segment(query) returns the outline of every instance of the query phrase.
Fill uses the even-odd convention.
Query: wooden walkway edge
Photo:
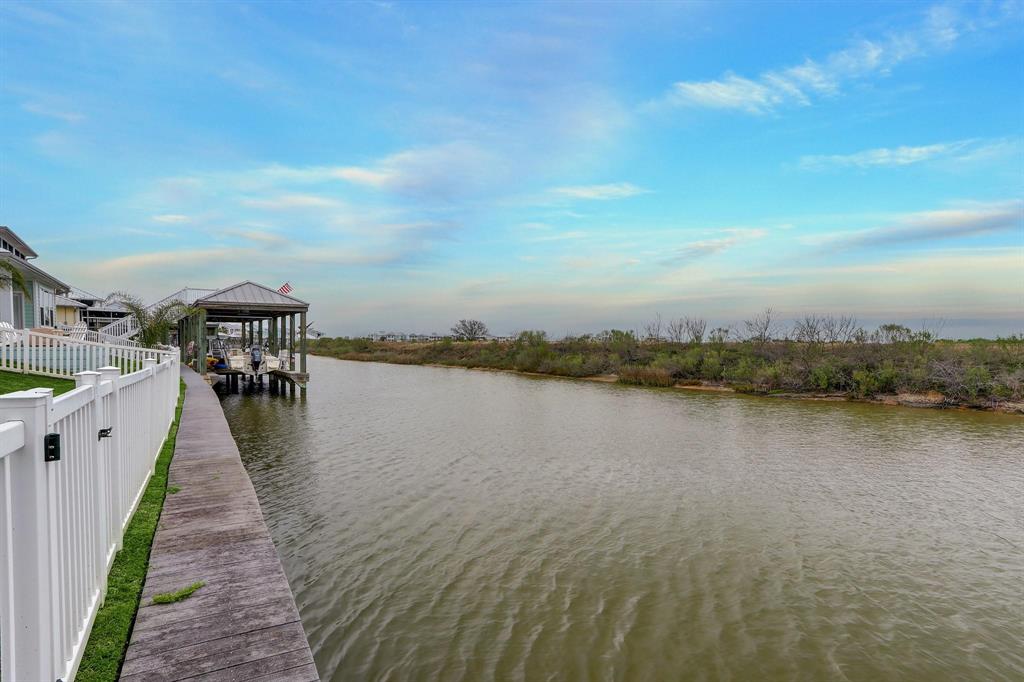
[[[182,373],[187,389],[167,486],[180,487],[180,492],[167,495],[153,545],[143,594],[120,679],[127,682],[189,679],[207,682],[227,680],[272,680],[276,682],[317,682],[319,678],[292,594],[264,520],[255,492],[244,468],[218,399],[199,375],[183,365]],[[153,606],[153,595],[186,587],[200,580],[206,584],[183,602]]]

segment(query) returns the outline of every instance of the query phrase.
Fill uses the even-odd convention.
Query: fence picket
[[[108,572],[116,552],[121,548],[125,529],[152,474],[176,405],[180,370],[176,352],[120,348],[58,338],[40,339],[25,331],[19,339],[0,347],[0,366],[10,358],[21,371],[75,376],[77,388],[54,399],[51,389],[37,389],[0,396],[0,651],[0,676],[4,681],[73,679],[96,614],[105,596]],[[60,434],[60,461],[43,462],[45,434]],[[110,438],[98,438],[101,428],[111,428]],[[102,358],[106,366],[94,366]]]

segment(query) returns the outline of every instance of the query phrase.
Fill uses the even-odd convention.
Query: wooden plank
[[[150,680],[174,679],[172,671],[188,674],[200,674],[290,651],[296,636],[303,634],[300,623],[291,623],[224,638],[127,661],[122,670],[121,680],[145,679]]]
[[[182,370],[188,389],[168,480],[181,491],[167,497],[155,538],[141,604],[120,677],[125,680],[291,680],[311,682],[319,679],[293,596],[262,515],[251,481],[246,474],[217,397],[195,372]],[[176,590],[202,580],[206,585],[187,599],[173,604],[153,605],[153,595]]]

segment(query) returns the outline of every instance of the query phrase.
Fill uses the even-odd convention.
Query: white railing
[[[133,313],[117,319],[99,329],[98,333],[109,337],[120,338],[127,338],[133,336],[139,329],[136,318]]]
[[[176,352],[110,343],[72,339],[67,337],[24,330],[13,330],[0,339],[0,370],[11,371],[57,377],[72,378],[77,372],[97,369],[103,366],[116,366],[126,373],[133,372],[141,368],[145,359],[154,359],[160,362],[177,356]]]
[[[78,325],[83,325],[86,323],[78,323],[74,325],[56,324],[55,328],[65,333],[70,340],[85,340],[94,342],[133,347],[141,347],[140,343],[132,338],[115,336],[110,335],[103,332],[84,329]]]
[[[97,611],[105,598],[107,575],[115,555],[122,545],[123,533],[142,496],[173,418],[178,395],[180,365],[174,357],[159,363],[148,357],[139,370],[123,376],[116,366],[76,374],[77,388],[54,399],[51,389],[34,389],[0,396],[0,677],[6,682],[73,681]],[[59,440],[59,459],[52,461],[50,443]]]

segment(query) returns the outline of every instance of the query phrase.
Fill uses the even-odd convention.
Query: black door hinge
[[[105,428],[99,429],[98,434],[98,440],[105,438],[110,438],[112,431],[112,427]]]
[[[49,433],[44,436],[44,462],[52,462],[61,460],[61,446],[59,433]]]

